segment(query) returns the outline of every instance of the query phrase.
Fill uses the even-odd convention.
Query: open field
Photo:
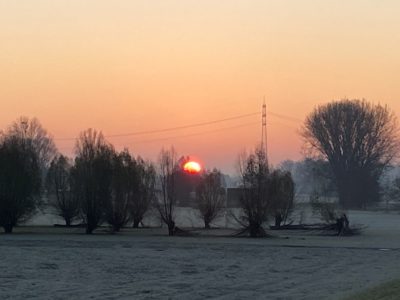
[[[280,237],[265,239],[234,238],[214,236],[228,234],[230,230],[212,230],[205,235],[204,231],[198,229],[199,237],[166,237],[164,229],[128,229],[117,235],[104,234],[104,229],[92,236],[85,236],[80,228],[71,229],[47,227],[21,227],[12,235],[0,235],[0,299],[7,299],[170,299],[341,299],[360,291],[400,277],[400,215],[368,212],[351,212],[351,220],[368,226],[362,235],[351,237],[329,237],[307,232],[273,232]]]
[[[400,280],[394,280],[372,288],[357,294],[350,295],[346,300],[395,300],[399,299],[400,291]]]

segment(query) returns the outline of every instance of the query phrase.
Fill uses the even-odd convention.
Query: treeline
[[[46,178],[46,188],[51,204],[59,216],[64,218],[67,226],[71,225],[72,221],[79,219],[86,225],[86,232],[91,233],[105,221],[111,226],[113,231],[118,231],[132,221],[136,228],[142,220],[144,215],[155,198],[155,187],[156,173],[153,165],[139,157],[135,157],[127,150],[117,152],[112,145],[105,140],[102,134],[90,129],[81,133],[76,144],[76,157],[74,162],[62,155],[55,156],[50,165]]]
[[[75,223],[86,225],[86,233],[90,234],[102,224],[107,223],[115,233],[128,224],[138,228],[148,210],[154,209],[168,228],[169,235],[174,235],[177,230],[175,222],[178,199],[188,187],[195,189],[195,202],[200,216],[203,220],[205,228],[210,228],[210,224],[223,213],[226,207],[226,191],[223,185],[223,176],[218,169],[203,171],[199,174],[189,174],[183,171],[183,165],[188,158],[178,156],[174,148],[162,149],[156,164],[135,156],[126,149],[119,152],[104,137],[101,132],[91,129],[82,132],[76,140],[74,160],[58,153],[53,140],[37,119],[20,118],[1,134],[0,147],[0,224],[7,233],[11,233],[14,227],[26,221],[39,209],[49,205],[55,214],[64,219],[66,227]],[[293,205],[294,186],[289,172],[271,172],[262,151],[258,150],[253,153],[242,157],[243,212],[238,221],[254,235],[261,235],[257,228],[261,228],[268,217],[274,216],[279,224],[284,221]]]
[[[86,227],[86,232],[91,233],[100,225],[106,221],[111,227],[113,231],[118,231],[131,221],[136,228],[142,220],[144,215],[156,198],[156,171],[153,164],[139,157],[135,157],[127,150],[119,152],[96,130],[89,129],[81,133],[77,139],[75,148],[76,158],[72,160],[58,153],[53,140],[37,119],[29,119],[24,117],[17,120],[2,133],[0,139],[0,224],[7,233],[11,233],[14,227],[26,221],[40,208],[50,206],[56,214],[64,219],[67,226],[71,226],[74,221],[82,222]]]
[[[205,171],[197,175],[184,173],[182,166],[187,158],[178,156],[174,148],[162,149],[156,162],[146,161],[131,154],[128,150],[118,151],[104,137],[101,133],[91,129],[82,132],[76,140],[74,161],[57,152],[53,139],[36,119],[20,118],[8,127],[0,136],[0,224],[6,232],[11,232],[13,227],[25,221],[44,205],[51,205],[68,226],[75,222],[86,225],[86,233],[92,233],[100,224],[108,223],[114,232],[129,224],[137,228],[150,208],[156,211],[161,221],[167,225],[170,236],[178,232],[175,222],[178,199],[189,182],[195,189],[197,208],[206,228],[223,212],[226,205],[226,194],[223,185],[223,176],[219,170]],[[240,192],[240,213],[231,215],[243,227],[243,231],[253,236],[265,236],[264,226],[269,219],[274,219],[276,227],[286,222],[292,209],[295,190],[292,174],[305,178],[305,187],[313,177],[314,183],[305,189],[309,194],[317,193],[330,196],[337,196],[339,205],[343,208],[359,209],[380,201],[382,194],[382,176],[399,155],[400,143],[396,116],[386,107],[369,103],[364,100],[351,100],[345,99],[318,106],[306,119],[301,133],[304,140],[307,159],[300,163],[285,162],[280,169],[271,169],[264,150],[257,148],[253,152],[240,154],[238,166],[240,181],[238,188]],[[393,198],[398,198],[400,180],[395,178],[388,194]],[[47,195],[48,203],[43,203],[43,195]]]

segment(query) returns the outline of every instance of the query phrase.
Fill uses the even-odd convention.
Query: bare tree
[[[293,209],[294,201],[294,194],[295,186],[290,172],[283,172],[279,170],[276,170],[271,173],[270,188],[270,197],[272,197],[273,204],[272,207],[273,213],[275,217],[275,226],[280,227],[282,222],[285,224]]]
[[[395,115],[385,106],[371,104],[365,101],[346,99],[317,107],[306,119],[302,135],[311,150],[316,151],[329,161],[336,182],[340,204],[347,208],[365,208],[367,204],[379,200],[379,179],[383,171],[395,157],[399,149],[398,127]]]
[[[212,171],[207,171],[202,174],[200,182],[196,190],[196,197],[198,208],[204,222],[205,228],[210,228],[210,223],[214,221],[223,212],[225,201],[225,190],[222,186],[222,176],[221,172],[216,169]]]
[[[54,157],[58,153],[52,137],[42,126],[37,118],[30,118],[22,116],[10,125],[6,134],[19,137],[30,143],[36,154],[38,158],[40,167],[43,173],[46,168],[47,168]]]
[[[114,231],[118,231],[130,221],[130,216],[129,211],[132,199],[137,191],[137,180],[136,163],[127,149],[113,156],[112,183],[112,193],[106,206],[106,217],[107,221],[112,227]]]
[[[156,171],[152,163],[144,161],[139,156],[136,161],[137,192],[136,190],[130,203],[130,207],[131,217],[133,221],[133,227],[138,228],[144,217],[144,216],[149,209],[151,205],[156,199],[156,187],[155,189],[156,181]]]
[[[72,221],[79,215],[79,203],[77,200],[78,197],[73,192],[73,181],[71,177],[71,172],[72,164],[68,158],[62,155],[59,155],[54,158],[51,163],[46,178],[46,185],[50,200],[50,204],[55,210],[56,215],[62,217],[65,221],[66,226],[71,226]]]
[[[146,162],[139,157],[136,161],[126,148],[125,150],[113,156],[112,183],[112,191],[111,196],[106,203],[105,212],[107,221],[112,227],[114,231],[118,231],[129,222],[133,220],[133,225],[136,229],[155,198],[155,170],[151,163]]]
[[[269,195],[270,189],[270,174],[266,154],[261,148],[257,148],[254,152],[248,155],[244,153],[239,157],[239,164],[238,164],[242,188],[243,193],[240,202],[243,214],[240,218],[241,223],[245,227],[244,231],[248,231],[251,237],[258,237],[267,235],[262,225],[268,220],[269,215],[271,214],[272,200]]]
[[[155,202],[155,206],[158,211],[160,215],[161,220],[168,226],[168,232],[170,236],[173,236],[175,232],[175,221],[176,193],[176,174],[179,166],[177,159],[177,154],[174,148],[172,147],[166,151],[163,147],[159,155],[158,164],[158,174],[160,185],[161,190],[160,197]]]
[[[36,210],[40,202],[41,179],[38,159],[36,153],[29,144],[18,136],[2,136],[0,142],[0,224],[4,229],[6,233],[12,233],[13,227],[25,221],[31,217]]]
[[[110,200],[112,191],[112,158],[114,154],[114,149],[104,138],[102,134],[93,129],[89,129],[81,133],[76,143],[76,153],[75,164],[71,171],[74,182],[74,194],[78,197],[80,205],[80,214],[84,223],[86,224],[86,233],[90,234],[104,221],[106,206]]]

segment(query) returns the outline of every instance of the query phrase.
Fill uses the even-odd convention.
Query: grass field
[[[400,259],[400,216],[394,213],[390,214],[363,212],[351,212],[352,219],[367,226],[362,235],[351,237],[322,236],[317,233],[281,231],[274,238],[259,239],[224,237],[232,231],[226,229],[196,230],[197,237],[167,237],[165,228],[144,229],[124,229],[120,234],[109,234],[105,228],[98,230],[94,235],[86,236],[83,228],[63,228],[31,226],[17,228],[14,235],[0,234],[0,299],[208,299],[378,299],[382,296],[391,295],[381,299],[400,299],[398,282],[383,284],[400,277],[398,263]],[[359,296],[352,296],[365,290],[369,291]]]
[[[395,280],[380,285],[376,287],[372,288],[360,293],[352,295],[346,298],[346,300],[396,300],[400,299],[400,280]]]

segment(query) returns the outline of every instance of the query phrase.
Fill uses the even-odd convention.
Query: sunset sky
[[[74,139],[80,131],[90,127],[102,130],[105,136],[169,128],[223,119],[261,111],[264,95],[267,101],[269,152],[271,160],[275,165],[285,159],[300,159],[302,142],[298,134],[301,122],[316,105],[343,98],[363,98],[376,103],[388,104],[400,117],[400,0],[375,0],[330,1],[292,0],[261,1],[207,0],[157,0],[130,1],[36,0],[0,1],[0,128],[4,128],[21,115],[37,117],[54,137],[60,151],[70,156],[73,152]],[[248,117],[180,130],[148,134],[108,138],[119,149],[128,146],[133,153],[154,160],[162,146],[174,145],[178,153],[199,158],[207,168],[216,167],[233,174],[236,157],[243,148],[251,148],[261,140],[261,114]]]

